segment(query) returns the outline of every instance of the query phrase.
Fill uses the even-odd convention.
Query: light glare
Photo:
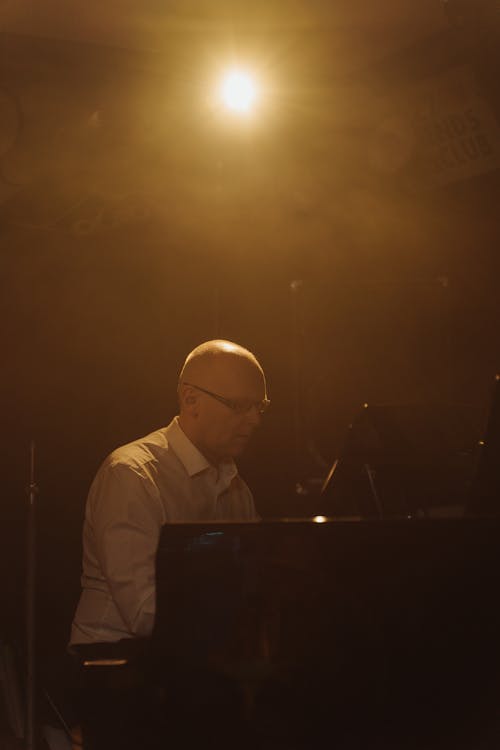
[[[239,70],[232,70],[227,73],[222,80],[221,89],[221,95],[222,101],[226,108],[237,113],[247,114],[252,108],[255,103],[257,92],[255,82],[249,74]]]

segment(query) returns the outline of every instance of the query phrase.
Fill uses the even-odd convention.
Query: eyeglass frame
[[[230,409],[237,414],[241,415],[247,413],[251,408],[255,407],[260,415],[264,414],[270,406],[271,402],[267,397],[259,402],[253,402],[245,408],[240,407],[237,400],[228,399],[213,392],[191,383],[184,381],[179,385],[185,385],[196,389],[205,394],[210,396]],[[248,402],[248,398],[244,400]]]

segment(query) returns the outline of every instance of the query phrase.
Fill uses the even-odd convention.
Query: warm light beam
[[[257,99],[257,89],[256,82],[249,73],[239,70],[230,70],[223,76],[220,87],[220,97],[222,102],[226,109],[238,114],[248,114],[253,109]]]

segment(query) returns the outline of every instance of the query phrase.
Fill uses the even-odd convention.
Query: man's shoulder
[[[163,427],[143,437],[130,442],[115,449],[105,460],[104,465],[110,468],[126,467],[139,470],[147,466],[153,465],[165,458],[169,451],[169,447],[167,435],[168,427]]]

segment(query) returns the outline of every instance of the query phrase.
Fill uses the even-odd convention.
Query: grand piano
[[[194,731],[198,741],[212,737],[214,746],[278,748],[481,748],[497,747],[500,736],[500,522],[498,518],[463,518],[432,520],[336,521],[318,517],[242,524],[220,523],[170,525],[163,528],[157,555],[157,620],[150,647],[153,683],[161,685],[168,702]]]

